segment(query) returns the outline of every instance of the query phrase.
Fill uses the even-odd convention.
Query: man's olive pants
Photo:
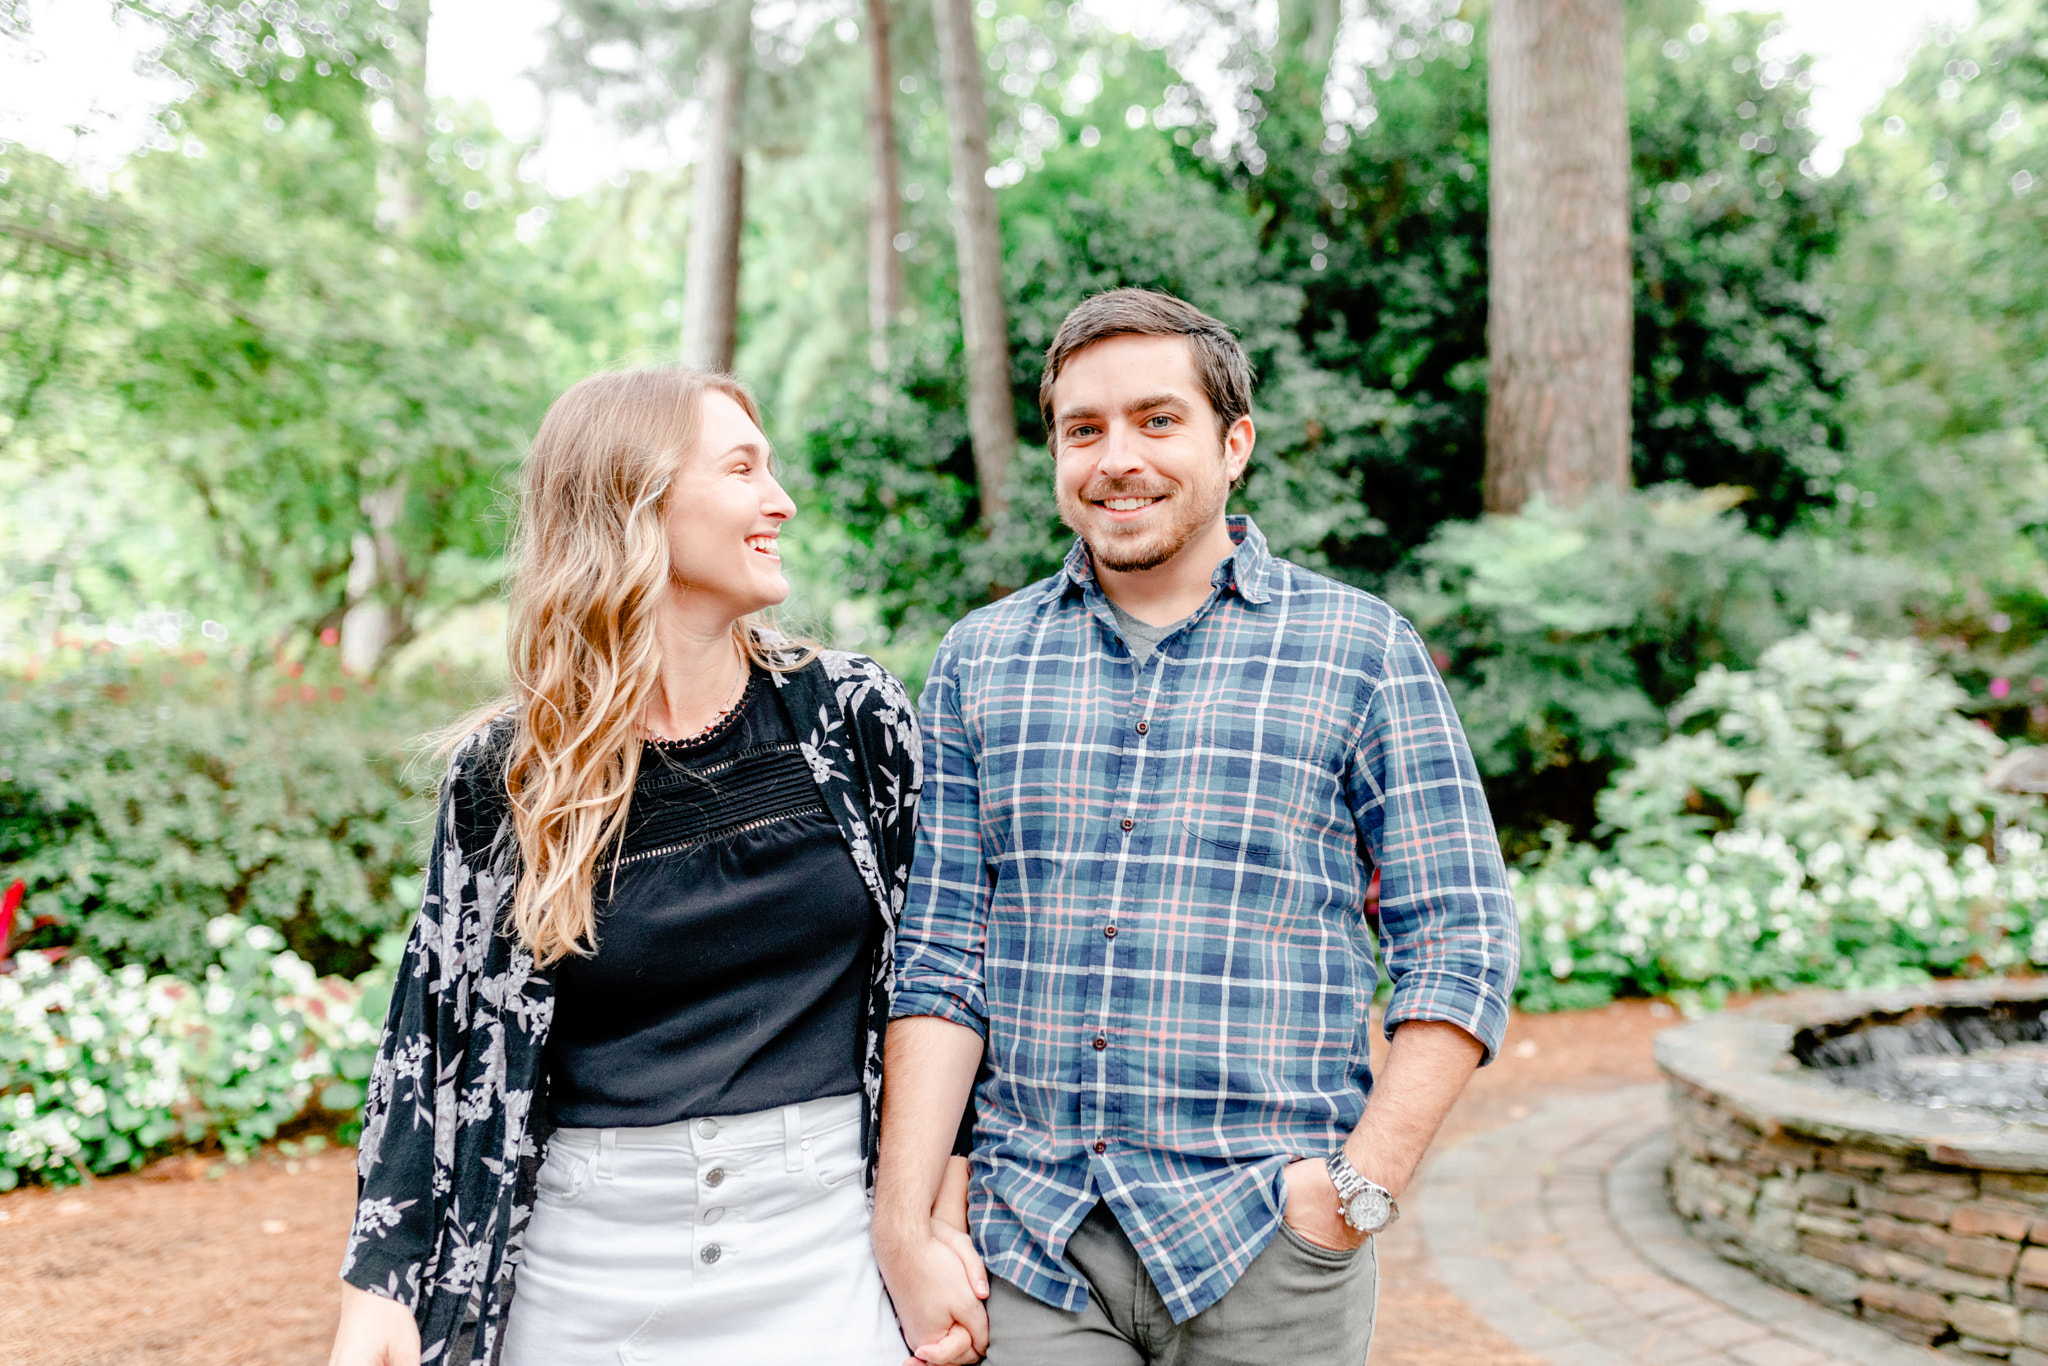
[[[1356,1252],[1315,1247],[1285,1225],[1221,1299],[1186,1322],[1176,1325],[1133,1248],[1107,1207],[1099,1202],[1069,1240],[1065,1261],[1089,1286],[1089,1304],[1078,1314],[1046,1305],[999,1277],[991,1277],[988,1366],[1274,1366],[1365,1366],[1378,1298],[1376,1252],[1370,1240]]]

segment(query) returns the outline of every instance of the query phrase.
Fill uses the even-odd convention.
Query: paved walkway
[[[1640,1086],[1589,1096],[1563,1096],[1525,1120],[1481,1134],[1443,1152],[1431,1163],[1416,1210],[1442,1282],[1518,1347],[1556,1366],[1932,1366],[1947,1359],[1763,1283],[1693,1241],[1670,1210],[1662,1190],[1667,1147],[1662,1086]]]

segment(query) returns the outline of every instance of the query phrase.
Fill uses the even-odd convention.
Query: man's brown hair
[[[1058,437],[1053,418],[1053,387],[1063,367],[1079,351],[1098,342],[1124,335],[1183,336],[1189,339],[1195,370],[1206,398],[1218,418],[1219,437],[1251,409],[1253,382],[1252,366],[1240,342],[1227,326],[1194,306],[1168,293],[1136,288],[1123,288],[1097,294],[1082,301],[1066,315],[1048,349],[1038,397],[1051,448],[1057,452]]]

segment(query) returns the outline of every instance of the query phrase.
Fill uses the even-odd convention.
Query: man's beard
[[[1150,570],[1168,562],[1209,526],[1221,512],[1229,493],[1228,481],[1218,478],[1213,489],[1203,485],[1147,487],[1121,480],[1099,480],[1088,485],[1074,498],[1061,491],[1057,497],[1062,520],[1085,539],[1096,566],[1120,573]],[[1162,525],[1122,533],[1113,526],[1088,530],[1085,509],[1094,502],[1119,497],[1147,498],[1164,496],[1170,512]]]

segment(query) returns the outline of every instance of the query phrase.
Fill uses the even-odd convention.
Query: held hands
[[[983,1301],[988,1294],[987,1274],[968,1234],[938,1218],[930,1218],[925,1228],[876,1237],[877,1259],[907,1343],[919,1344],[903,1366],[962,1366],[980,1359],[988,1347],[988,1321]]]
[[[1293,1161],[1283,1172],[1288,1194],[1283,1214],[1284,1222],[1304,1239],[1319,1246],[1335,1250],[1350,1250],[1361,1246],[1369,1235],[1357,1233],[1343,1220],[1336,1188],[1322,1158]]]

